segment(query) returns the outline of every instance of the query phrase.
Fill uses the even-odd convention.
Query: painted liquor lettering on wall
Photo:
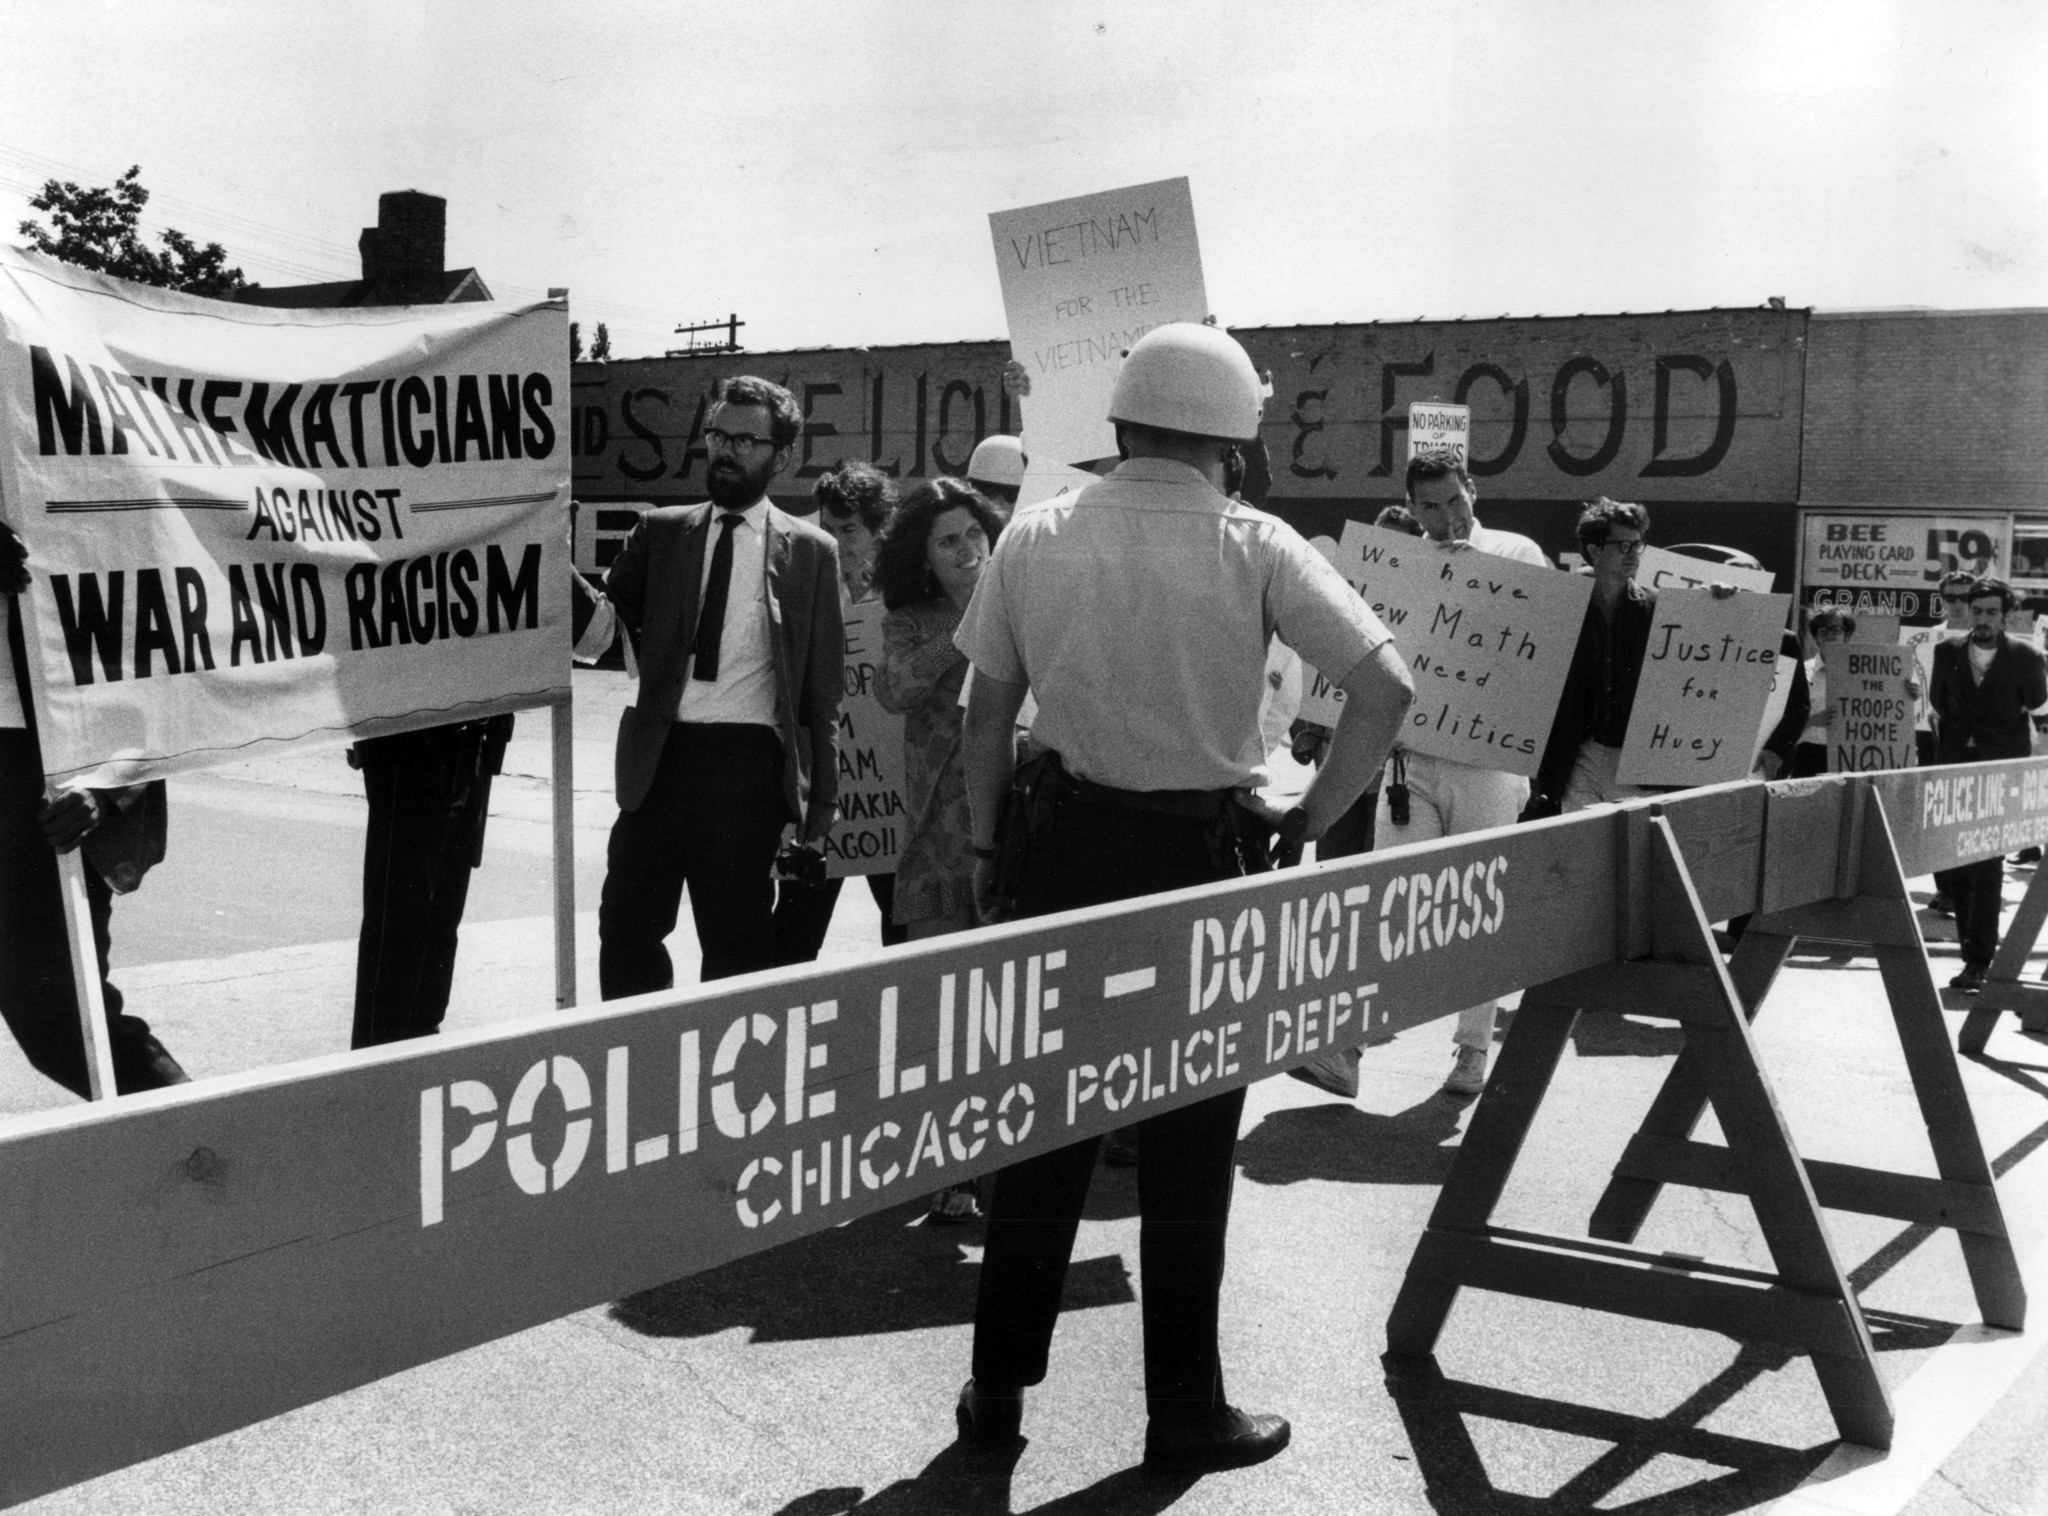
[[[914,479],[963,474],[975,444],[987,435],[1017,431],[1018,409],[1000,383],[1007,347],[998,341],[882,349],[728,355],[576,365],[573,384],[572,441],[575,491],[581,499],[640,499],[662,503],[705,498],[703,426],[712,383],[727,375],[758,374],[788,388],[804,410],[806,425],[787,472],[775,480],[774,491],[807,512],[810,481],[847,461],[870,460],[895,478]]]
[[[1392,500],[1401,497],[1411,402],[1434,399],[1471,407],[1472,471],[1494,498],[1580,500],[1602,493],[1655,500],[1792,501],[1797,495],[1805,312],[1725,310],[1661,315],[1238,329],[1234,333],[1276,384],[1261,433],[1272,456],[1275,504],[1293,500]],[[577,494],[584,499],[691,499],[702,495],[702,408],[712,380],[725,373],[758,372],[788,385],[805,406],[811,427],[783,487],[796,495],[803,481],[845,459],[871,457],[904,478],[958,473],[981,435],[1017,430],[1021,417],[999,382],[1008,344],[994,342],[644,360],[576,366],[573,433]]]

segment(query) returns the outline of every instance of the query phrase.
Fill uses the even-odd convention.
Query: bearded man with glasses
[[[612,830],[599,915],[601,995],[607,999],[670,988],[675,974],[664,942],[676,923],[683,887],[688,884],[705,981],[775,966],[773,865],[784,826],[793,823],[806,846],[821,845],[835,820],[837,781],[836,731],[843,688],[844,639],[836,542],[827,532],[770,504],[768,483],[786,468],[802,428],[801,411],[788,391],[757,377],[718,380],[705,421],[708,503],[648,511],[609,570],[604,591],[640,650],[639,696],[621,718],[614,771],[619,816]]]

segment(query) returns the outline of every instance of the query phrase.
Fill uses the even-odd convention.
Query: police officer
[[[1006,516],[1014,510],[1023,483],[1028,460],[1019,437],[997,434],[985,438],[977,444],[968,462],[965,477],[977,490],[998,503],[999,510]]]
[[[1263,388],[1246,352],[1221,330],[1178,322],[1151,330],[1131,348],[1114,386],[1110,412],[1123,462],[1081,493],[1020,511],[1004,534],[955,638],[975,667],[966,720],[965,753],[981,903],[992,905],[998,817],[1014,776],[1013,722],[1028,688],[1038,695],[1039,782],[1054,795],[1017,874],[1016,914],[1039,915],[1232,877],[1241,872],[1238,852],[1224,845],[1262,753],[1258,721],[1268,643],[1273,633],[1320,669],[1338,672],[1347,701],[1326,762],[1301,800],[1299,824],[1312,839],[1347,809],[1385,758],[1413,692],[1384,625],[1292,528],[1223,494],[1229,455],[1257,439]],[[1148,1463],[1191,1471],[1246,1465],[1273,1456],[1289,1441],[1285,1419],[1236,1410],[1225,1397],[1216,1326],[1242,1089],[1139,1122]],[[1063,1281],[1099,1140],[1092,1138],[1004,1169],[994,1181],[976,1319],[973,1371],[957,1410],[963,1437],[989,1445],[1013,1443],[1021,1423],[1022,1389],[1043,1379]]]

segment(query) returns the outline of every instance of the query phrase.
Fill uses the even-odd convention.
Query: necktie
[[[733,531],[745,518],[738,512],[724,512],[719,517],[721,532],[713,552],[709,574],[701,606],[694,649],[693,679],[714,683],[718,676],[722,632],[729,595],[733,554]]]

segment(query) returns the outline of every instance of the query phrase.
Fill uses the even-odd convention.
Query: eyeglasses
[[[1600,545],[1603,549],[1616,550],[1622,555],[1639,556],[1645,551],[1647,544],[1642,539],[1628,540],[1611,539]]]
[[[1968,595],[1950,595],[1945,594],[1940,597],[1944,604],[1953,606],[1958,605],[1966,605],[1970,602]]]
[[[732,451],[750,453],[759,447],[772,445],[772,439],[763,438],[747,432],[729,433],[717,428],[706,428],[702,435],[708,451]]]

